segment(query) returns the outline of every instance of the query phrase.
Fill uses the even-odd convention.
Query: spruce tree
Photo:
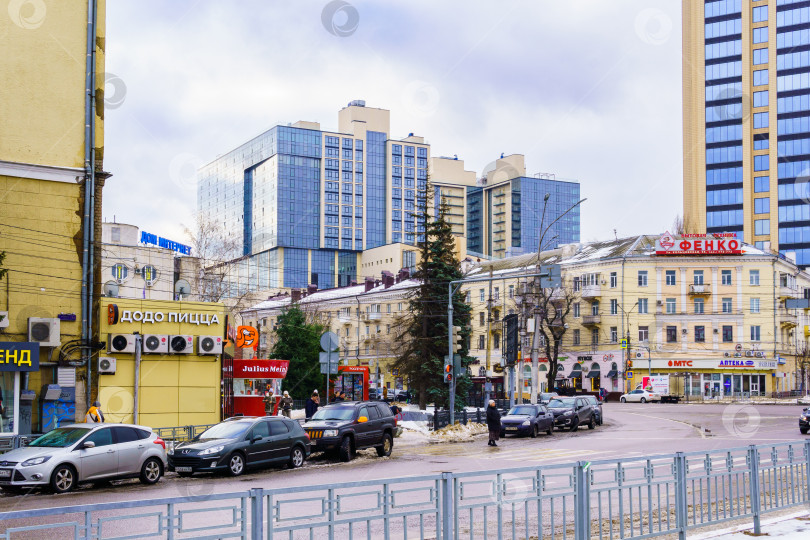
[[[452,232],[452,225],[446,220],[450,208],[443,199],[433,215],[428,204],[434,192],[428,180],[425,186],[419,193],[416,213],[418,241],[420,260],[414,277],[421,282],[409,301],[410,315],[404,319],[402,333],[403,340],[395,366],[408,378],[410,387],[418,392],[420,409],[425,409],[428,403],[433,403],[438,407],[449,407],[449,386],[443,379],[445,358],[449,348],[449,336],[447,306],[449,282],[463,278],[460,263],[455,253],[455,239]],[[461,292],[456,292],[453,297],[453,325],[461,328],[461,348],[462,366],[467,367],[471,360],[468,355],[471,307],[465,303]],[[471,380],[466,374],[456,380],[456,409],[464,408]]]
[[[297,305],[293,304],[279,315],[276,330],[277,340],[270,353],[271,358],[289,360],[289,367],[283,384],[285,389],[289,391],[292,399],[307,399],[315,388],[321,393],[325,397],[325,375],[321,374],[319,361],[320,343],[320,337],[327,329],[320,323],[308,323],[305,314]]]

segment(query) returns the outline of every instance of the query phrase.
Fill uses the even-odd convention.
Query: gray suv
[[[148,427],[123,424],[73,424],[52,430],[31,442],[28,446],[0,455],[0,487],[5,491],[19,491],[24,488],[49,486],[56,494],[73,490],[79,483],[124,478],[139,478],[144,485],[158,483],[166,468],[167,462],[165,443]]]
[[[547,406],[554,416],[554,426],[561,429],[567,428],[571,431],[576,431],[578,427],[586,425],[591,429],[595,429],[597,422],[596,415],[592,406],[584,397],[559,397],[551,400]]]

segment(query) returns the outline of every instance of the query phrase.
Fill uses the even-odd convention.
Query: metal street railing
[[[513,539],[524,538],[588,540],[639,539],[673,535],[685,540],[688,532],[734,520],[749,520],[758,535],[764,514],[810,503],[810,440],[770,445],[518,468],[505,470],[452,473],[308,486],[258,489],[242,492],[5,512],[0,513],[1,540],[25,536],[92,538],[140,537],[185,538],[360,538]]]

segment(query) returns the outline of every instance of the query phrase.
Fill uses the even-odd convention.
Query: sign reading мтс
[[[35,342],[0,342],[0,372],[19,371],[39,371],[39,343]]]

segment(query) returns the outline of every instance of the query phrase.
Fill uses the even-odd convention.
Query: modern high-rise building
[[[201,168],[198,172],[198,209],[205,220],[220,224],[225,233],[238,240],[241,249],[233,257],[242,257],[237,266],[239,286],[255,290],[316,285],[320,288],[344,286],[356,280],[362,251],[399,243],[415,245],[423,235],[414,215],[428,176],[429,167],[435,168],[436,196],[445,198],[453,208],[450,218],[458,235],[464,235],[465,187],[452,187],[458,183],[475,184],[475,174],[463,169],[463,161],[440,158],[434,166],[430,165],[430,148],[423,138],[412,134],[398,141],[390,137],[390,114],[388,110],[368,107],[360,100],[352,102],[338,113],[338,131],[323,131],[318,123],[301,121],[287,126],[276,126]]]
[[[544,230],[542,250],[552,249],[563,244],[580,242],[580,218],[579,207],[575,207],[557,221],[552,223],[580,200],[580,185],[576,181],[558,180],[553,175],[541,173],[533,176],[527,176],[523,155],[515,154],[496,160],[494,169],[486,172],[486,176],[478,185],[467,188],[467,253],[499,258],[537,251],[541,234]],[[546,194],[550,195],[547,204],[544,200]]]
[[[734,232],[746,242],[761,248],[769,247],[785,255],[794,253],[799,267],[810,266],[810,110],[810,4],[793,0],[723,0],[708,2],[683,2],[684,196],[684,221],[687,232]]]

